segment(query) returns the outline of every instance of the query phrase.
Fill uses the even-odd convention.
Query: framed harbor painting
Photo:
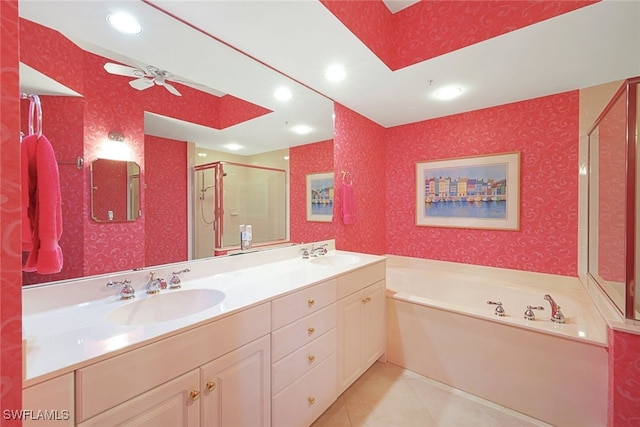
[[[416,225],[423,226],[515,230],[519,230],[520,180],[520,152],[420,162],[416,164]]]
[[[334,172],[324,173],[308,174],[306,177],[306,194],[307,216],[307,221],[331,222],[333,217],[334,193]]]

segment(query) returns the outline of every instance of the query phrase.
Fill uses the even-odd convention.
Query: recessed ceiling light
[[[290,90],[286,87],[282,87],[277,89],[274,93],[274,97],[279,100],[282,101],[287,101],[291,99],[292,98],[292,94]]]
[[[107,16],[107,22],[115,29],[120,32],[127,34],[138,34],[142,33],[142,27],[136,20],[133,16],[123,12],[118,12]]]
[[[309,126],[305,125],[299,125],[295,126],[291,129],[296,133],[302,135],[310,133],[312,130],[313,129]]]
[[[242,146],[236,143],[230,143],[223,146],[226,148],[232,151],[236,151],[242,148]]]
[[[442,100],[448,100],[458,97],[462,92],[462,88],[455,86],[447,86],[437,90],[434,94],[435,97]]]
[[[329,67],[325,72],[325,76],[329,81],[334,82],[338,82],[344,80],[346,77],[346,70],[342,65],[338,64],[334,64]]]

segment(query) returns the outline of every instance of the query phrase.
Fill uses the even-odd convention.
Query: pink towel
[[[41,274],[50,274],[60,272],[63,264],[63,258],[61,249],[58,243],[62,233],[62,219],[60,186],[58,166],[52,146],[45,136],[27,135],[21,143],[22,203],[22,233],[23,251],[30,251],[22,271],[31,272],[35,271]]]
[[[342,187],[342,215],[344,224],[354,224],[356,221],[356,202],[355,193],[352,185],[350,184],[344,183]]]

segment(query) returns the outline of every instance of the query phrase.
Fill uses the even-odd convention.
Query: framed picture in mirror
[[[327,222],[331,222],[333,218],[334,192],[334,176],[333,172],[309,174],[306,177],[306,203],[307,221]]]

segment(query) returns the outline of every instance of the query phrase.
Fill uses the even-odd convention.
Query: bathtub
[[[393,256],[387,258],[387,358],[389,362],[556,426],[607,426],[608,368],[606,325],[577,278],[466,265]],[[550,321],[550,304],[543,299],[545,294],[550,294],[561,308],[566,320],[562,325]],[[524,320],[526,305],[543,306],[544,310],[534,310],[536,320]],[[500,318],[494,314],[496,306],[486,301],[501,302],[506,315]]]

